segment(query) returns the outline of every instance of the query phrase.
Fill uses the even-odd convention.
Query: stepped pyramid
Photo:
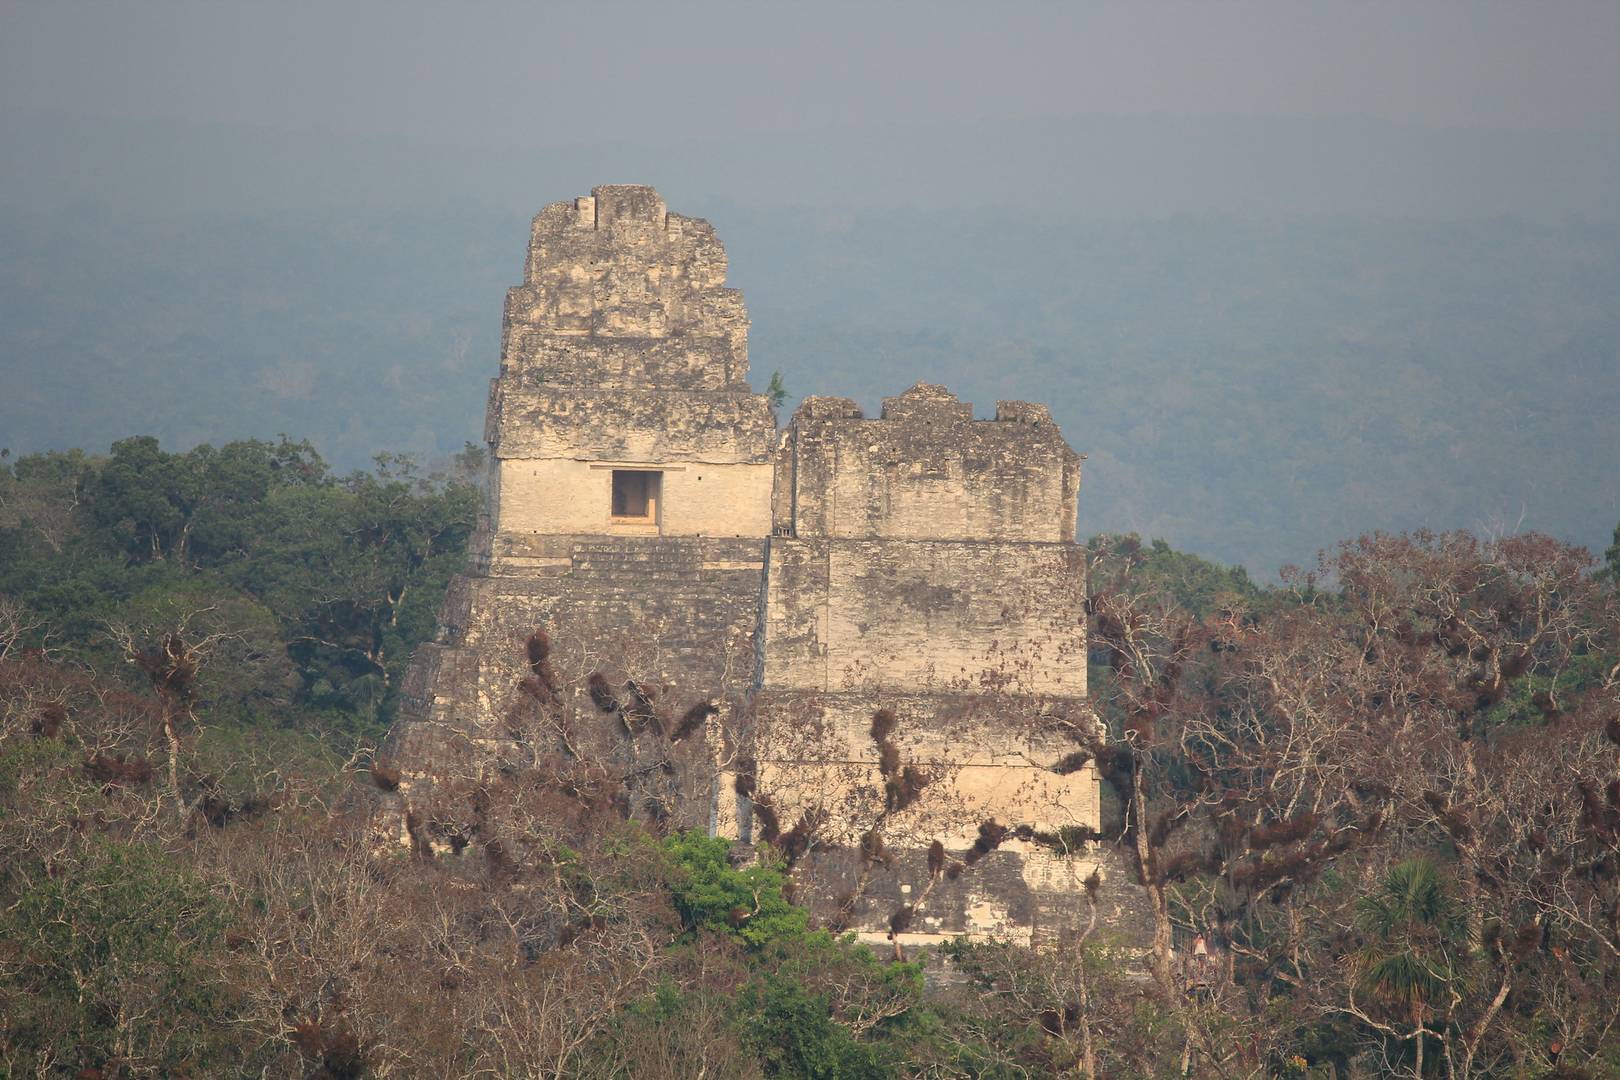
[[[653,188],[615,184],[540,211],[532,227],[523,283],[507,293],[500,374],[491,384],[485,436],[492,452],[488,514],[474,538],[471,569],[449,588],[436,641],[420,647],[405,681],[405,704],[382,753],[398,768],[403,822],[551,749],[514,719],[541,696],[576,718],[544,739],[589,742],[614,777],[669,777],[657,791],[640,788],[626,808],[638,817],[655,801],[664,820],[759,844],[800,823],[818,838],[799,863],[800,897],[830,923],[882,937],[901,908],[910,909],[898,937],[923,943],[965,932],[1029,938],[1059,931],[1097,857],[1057,857],[1032,834],[1100,824],[1099,779],[1091,765],[1060,777],[1050,767],[1073,748],[1072,730],[1087,723],[1083,550],[1074,542],[1081,463],[1042,405],[1001,401],[986,420],[942,387],[918,383],[869,419],[847,398],[808,397],[780,433],[768,400],[748,385],[747,316],[740,293],[725,286],[726,254],[708,222],[670,213]],[[647,697],[668,718],[708,701],[714,717],[679,750],[592,702]],[[990,822],[1009,831],[1003,843],[983,859],[969,853]],[[453,848],[477,841],[475,828],[449,824],[430,840]],[[929,851],[969,867],[969,874],[930,874]]]

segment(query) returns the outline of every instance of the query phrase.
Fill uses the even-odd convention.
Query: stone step
[[[574,576],[579,577],[623,582],[628,587],[633,587],[635,583],[664,582],[700,582],[703,578],[703,573],[696,571],[662,570],[645,570],[637,571],[632,574],[610,570],[585,568],[575,570]]]
[[[699,565],[704,559],[700,553],[662,552],[641,552],[633,553],[598,551],[573,551],[570,557],[576,561],[588,561],[606,563],[672,562]]]
[[[628,555],[617,553],[576,553],[572,557],[572,565],[577,569],[620,569],[632,571],[643,569],[673,569],[701,571],[704,563],[700,555],[684,557],[667,553],[636,555]]]
[[[662,550],[667,551],[697,551],[702,549],[704,541],[656,536],[627,536],[598,540],[574,540],[571,546],[575,551],[610,551],[625,552]]]
[[[672,573],[684,573],[701,575],[703,572],[701,566],[661,563],[617,564],[575,563],[572,568],[574,573],[584,573],[632,576],[639,574],[659,572]]]

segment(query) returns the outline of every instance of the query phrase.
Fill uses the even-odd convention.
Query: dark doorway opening
[[[611,515],[613,519],[646,523],[656,523],[658,515],[658,504],[661,494],[661,472],[637,470],[616,470],[612,471],[612,492]]]

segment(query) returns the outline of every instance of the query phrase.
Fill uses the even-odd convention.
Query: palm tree
[[[1459,976],[1458,944],[1465,940],[1465,918],[1461,907],[1447,891],[1445,881],[1433,861],[1417,857],[1393,866],[1375,891],[1357,901],[1355,924],[1366,940],[1352,958],[1357,989],[1412,1026],[1411,1038],[1415,1044],[1415,1077],[1424,1073],[1424,1038],[1430,1006],[1443,999]]]

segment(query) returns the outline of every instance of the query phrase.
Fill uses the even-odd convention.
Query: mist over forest
[[[519,279],[528,218],[543,205],[621,179],[658,185],[673,209],[713,220],[750,308],[755,386],[779,369],[792,398],[812,393],[854,396],[867,410],[917,380],[945,383],[985,414],[1003,397],[1045,401],[1086,463],[1081,534],[1135,531],[1268,576],[1359,530],[1420,528],[1540,529],[1601,551],[1620,509],[1620,204],[1603,178],[1620,172],[1620,141],[1506,132],[1440,131],[1363,121],[1041,121],[825,131],[821,136],[489,149],[200,125],[66,123],[11,117],[0,214],[0,364],[11,377],[0,411],[0,441],[15,453],[79,447],[98,453],[123,434],[156,434],[169,449],[282,433],[311,440],[337,467],[363,467],[380,451],[440,460],[480,438],[485,389],[496,370],[502,296]]]

